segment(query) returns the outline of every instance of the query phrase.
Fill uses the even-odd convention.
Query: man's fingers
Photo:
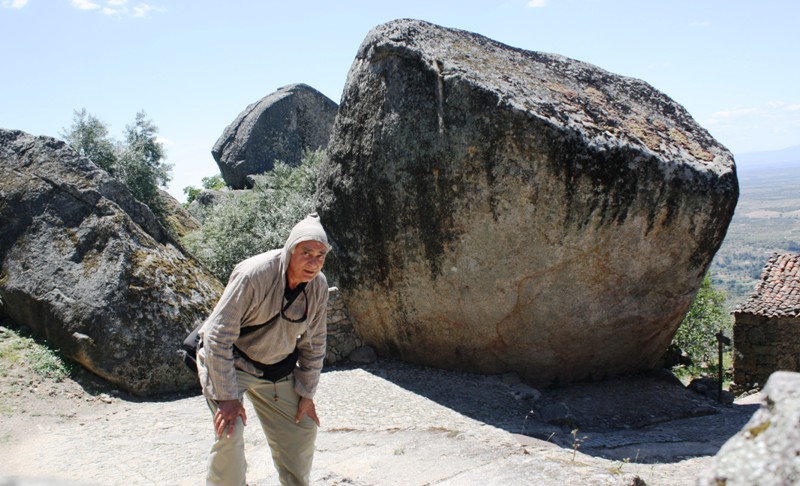
[[[236,420],[225,420],[224,418],[215,423],[215,430],[218,437],[222,437],[223,433],[224,435],[227,429],[226,437],[230,438],[234,432],[236,425]]]
[[[301,399],[298,408],[295,418],[295,422],[298,423],[302,420],[303,415],[307,415],[320,427],[320,422],[317,416],[315,408],[313,401],[306,399]]]
[[[213,419],[215,434],[216,432],[217,437],[222,437],[224,433],[226,437],[230,438],[233,434],[235,430],[237,417],[241,417],[244,426],[246,423],[247,419],[244,407],[239,407],[234,411],[229,410],[226,412],[223,411],[223,407],[220,407],[215,414]]]
[[[320,422],[316,414],[314,409],[312,409],[308,414],[311,419],[315,422],[317,426],[320,426]]]

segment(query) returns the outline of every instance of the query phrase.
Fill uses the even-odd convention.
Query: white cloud
[[[139,3],[133,6],[129,6],[128,0],[106,0],[100,3],[96,3],[92,0],[71,0],[72,7],[84,10],[98,10],[104,14],[110,16],[117,16],[121,17],[125,16],[136,17],[140,18],[145,17],[151,12],[165,12],[165,8],[156,6],[146,3]],[[13,0],[14,1],[23,1],[27,2],[29,0]],[[4,0],[7,2],[11,0]]]
[[[694,21],[689,24],[692,27],[708,27],[712,24],[708,21]]]
[[[527,2],[527,7],[532,8],[541,8],[546,6],[547,0],[531,0]]]
[[[172,140],[165,138],[161,136],[157,136],[155,141],[164,145],[175,145],[175,141],[174,143]]]
[[[19,9],[21,9],[25,7],[28,2],[28,0],[6,0],[2,2],[2,6],[6,8]]]
[[[132,16],[137,17],[142,17],[146,16],[149,12],[154,11],[158,12],[162,12],[165,10],[162,8],[153,6],[145,3],[142,3],[137,5],[132,8]]]
[[[101,6],[95,3],[90,0],[71,0],[72,6],[78,9],[83,10],[92,10],[99,9]]]

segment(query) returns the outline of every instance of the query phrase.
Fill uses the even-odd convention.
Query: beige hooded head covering
[[[301,242],[310,240],[319,242],[324,244],[329,252],[331,248],[327,236],[323,228],[319,217],[317,213],[311,213],[304,219],[295,225],[291,231],[285,245],[281,261],[283,271],[286,271],[293,250],[296,245]]]

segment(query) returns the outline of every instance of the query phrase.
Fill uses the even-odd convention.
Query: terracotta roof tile
[[[752,295],[736,309],[735,313],[748,313],[772,317],[800,317],[800,254],[778,252],[772,256],[762,272],[760,281]]]

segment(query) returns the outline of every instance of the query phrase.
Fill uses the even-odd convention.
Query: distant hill
[[[800,145],[786,148],[781,150],[743,153],[735,155],[734,158],[739,172],[747,172],[760,171],[778,168],[786,168],[800,165]]]

